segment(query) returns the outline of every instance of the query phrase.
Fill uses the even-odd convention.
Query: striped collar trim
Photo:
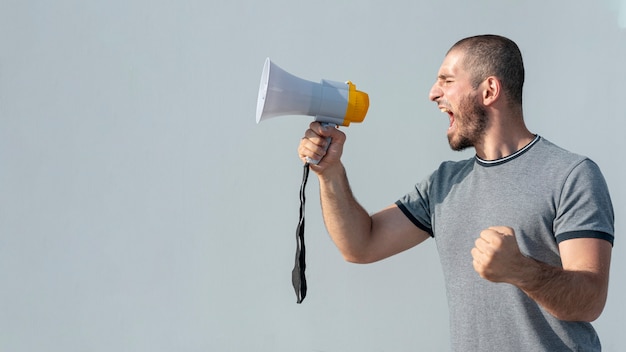
[[[521,149],[510,155],[505,157],[494,160],[484,160],[479,157],[475,154],[475,159],[477,163],[483,166],[494,166],[502,164],[514,159],[523,154],[539,141],[541,137],[539,135],[535,135],[535,138],[528,144]]]

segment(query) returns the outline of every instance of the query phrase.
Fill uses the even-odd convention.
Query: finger
[[[478,238],[475,242],[475,248],[474,246],[475,252],[473,253],[477,256],[475,257],[480,257],[482,258],[492,256],[497,246],[489,242],[488,242],[481,238]]]
[[[310,129],[305,132],[305,136],[304,138],[319,146],[320,147],[325,148],[328,143],[327,137],[322,135],[311,129]]]
[[[321,123],[317,121],[314,121],[310,123],[309,127],[310,129],[316,131],[314,130],[318,130],[321,126]]]
[[[478,257],[473,257],[472,264],[472,265],[474,269],[479,275],[480,276],[484,278],[485,269],[485,265],[484,265],[482,260],[480,256],[476,256]]]
[[[330,140],[327,139],[318,135],[314,135],[313,137],[308,138],[301,144],[306,148],[318,155],[322,156],[326,154]]]
[[[310,129],[317,134],[325,137],[329,137],[336,128],[325,124],[324,125],[319,122],[315,121],[310,124]]]
[[[489,245],[490,244],[481,237],[480,237],[476,239],[474,245],[476,246],[473,248],[481,252],[484,252]]]
[[[492,226],[488,228],[496,232],[501,236],[509,235],[514,236],[515,234],[514,230],[510,227],[506,226]]]
[[[479,272],[481,267],[478,259],[477,258],[473,258],[472,263],[473,266],[475,271]]]
[[[319,145],[308,138],[304,137],[301,142],[298,148],[298,152],[300,159],[306,163],[308,158],[315,160],[321,160],[327,152],[324,147]]]
[[[481,231],[480,236],[485,242],[489,243],[493,243],[498,241],[503,235],[496,230],[492,227],[491,227]]]
[[[482,256],[483,255],[480,249],[476,247],[474,247],[471,251],[471,255],[474,261],[480,261],[480,259]]]
[[[313,132],[325,138],[330,138],[336,143],[338,142],[342,144],[345,140],[345,134],[340,130],[338,126],[332,125],[321,124],[317,122],[313,122],[315,123],[311,123],[310,128]]]

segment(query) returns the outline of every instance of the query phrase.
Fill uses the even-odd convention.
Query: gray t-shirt
[[[558,243],[566,239],[588,237],[604,239],[613,243],[614,227],[614,214],[606,183],[597,165],[589,159],[569,152],[538,136],[533,142],[511,156],[494,161],[484,161],[477,157],[457,162],[443,162],[439,168],[396,203],[414,224],[432,235],[435,239],[444,273],[450,312],[451,343],[453,351],[600,351],[600,342],[591,324],[583,322],[568,322],[559,320],[547,312],[515,286],[503,283],[494,283],[481,278],[473,269],[471,251],[481,231],[491,226],[508,226],[513,228],[522,253],[537,260],[556,266],[561,266]]]

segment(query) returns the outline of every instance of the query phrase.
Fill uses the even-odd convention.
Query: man
[[[606,183],[597,165],[587,158],[566,151],[526,129],[522,112],[522,91],[524,71],[521,53],[515,43],[501,36],[485,35],[462,39],[447,52],[429,96],[449,118],[448,138],[451,149],[458,150],[473,147],[477,153],[474,158],[456,162],[446,162],[394,204],[370,216],[357,202],[351,192],[344,167],[340,160],[345,137],[341,131],[312,123],[297,149],[301,159],[321,160],[319,164],[309,166],[319,177],[323,215],[329,234],[347,261],[358,263],[371,263],[404,251],[432,237],[436,241],[445,278],[450,312],[451,343],[453,351],[600,351],[600,342],[590,322],[598,318],[606,303],[610,261],[614,232],[614,214]],[[327,136],[333,140],[325,152]]]

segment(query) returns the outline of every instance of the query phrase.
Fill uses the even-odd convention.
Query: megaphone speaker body
[[[366,93],[356,90],[356,86],[349,81],[344,83],[326,80],[322,80],[318,83],[302,79],[291,74],[279,67],[268,58],[265,62],[260,84],[257,102],[256,121],[258,123],[269,118],[285,115],[303,115],[314,116],[316,121],[343,126],[347,126],[352,122],[362,122],[369,106],[369,99]]]

